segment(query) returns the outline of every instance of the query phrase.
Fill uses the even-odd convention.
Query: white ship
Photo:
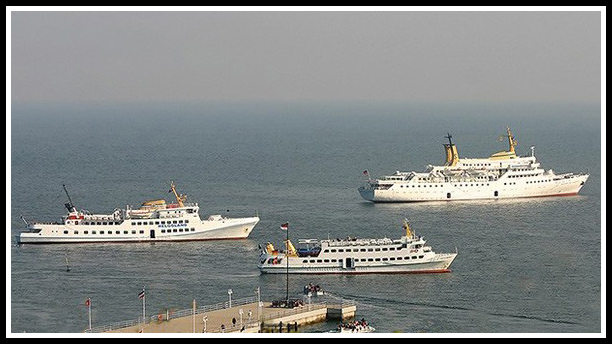
[[[406,235],[396,240],[387,238],[379,239],[358,239],[354,238],[329,240],[306,239],[298,241],[297,251],[289,240],[285,241],[286,249],[281,251],[275,250],[272,244],[268,243],[261,251],[258,267],[262,273],[281,274],[289,273],[298,274],[356,274],[379,273],[427,273],[450,272],[449,268],[458,253],[435,253],[430,246],[426,246],[425,238],[414,234],[405,219],[403,227],[406,231]]]
[[[186,196],[178,194],[172,182],[170,192],[174,193],[177,203],[167,204],[164,199],[144,202],[139,209],[133,209],[129,206],[124,209],[117,209],[111,214],[92,214],[84,210],[77,210],[66,191],[69,201],[65,205],[69,212],[67,216],[63,216],[58,223],[50,223],[26,222],[28,231],[20,233],[17,239],[19,244],[83,243],[122,242],[194,241],[203,240],[236,239],[242,239],[247,237],[259,221],[259,217],[231,218],[219,215],[211,215],[205,220],[201,220],[198,213],[199,208],[197,203],[186,203]]]
[[[445,144],[446,160],[443,166],[428,165],[426,172],[398,172],[389,176],[384,176],[379,179],[370,179],[367,170],[363,173],[369,177],[367,183],[358,189],[364,199],[374,202],[399,202],[489,199],[554,196],[564,196],[577,194],[590,175],[569,173],[557,174],[551,169],[547,171],[541,168],[534,154],[534,147],[531,147],[531,156],[523,157],[516,155],[515,150],[517,143],[508,126],[507,135],[509,150],[496,153],[487,158],[459,158],[456,145],[452,143],[452,136],[448,134],[449,143]]]

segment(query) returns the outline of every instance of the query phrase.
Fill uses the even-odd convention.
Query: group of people
[[[292,299],[288,300],[273,300],[272,303],[272,307],[277,308],[293,308],[300,307],[304,305],[303,301],[299,299]]]
[[[371,328],[370,327],[365,319],[362,318],[361,320],[357,320],[346,323],[342,323],[338,326],[338,330],[342,332],[342,331],[357,332],[369,332]]]
[[[307,284],[309,285],[304,286],[304,294],[308,294],[311,293],[312,295],[316,295],[317,293],[322,292],[322,291],[321,287],[317,284],[318,285],[314,285],[311,283]]]

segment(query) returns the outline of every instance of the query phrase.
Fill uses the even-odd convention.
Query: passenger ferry
[[[363,171],[368,177],[367,183],[358,189],[361,196],[368,201],[377,202],[398,202],[467,200],[576,195],[588,179],[589,174],[579,174],[569,173],[557,174],[551,169],[546,171],[542,169],[534,154],[534,147],[531,147],[531,156],[523,157],[516,155],[515,148],[517,143],[508,126],[507,135],[509,150],[495,153],[487,158],[459,158],[456,145],[452,142],[450,133],[446,136],[449,142],[444,144],[446,155],[446,160],[443,166],[428,165],[426,172],[397,172],[389,176],[384,176],[379,179],[370,179],[369,172]]]
[[[201,240],[242,239],[247,237],[259,221],[259,217],[231,218],[220,215],[211,215],[205,220],[201,220],[198,213],[199,208],[197,203],[186,203],[186,196],[177,194],[173,181],[169,192],[173,192],[177,202],[168,204],[162,199],[144,202],[138,209],[133,209],[129,206],[124,209],[115,209],[112,214],[91,214],[85,210],[77,210],[64,186],[69,202],[65,204],[69,214],[54,223],[26,222],[28,231],[20,233],[17,239],[19,244],[85,243],[120,242],[194,241]]]
[[[281,274],[289,273],[296,274],[356,274],[379,273],[428,273],[451,272],[449,268],[458,253],[435,253],[430,246],[426,246],[426,242],[424,238],[413,233],[405,219],[403,227],[407,233],[399,239],[393,240],[388,238],[378,239],[361,239],[353,238],[330,240],[307,239],[298,241],[298,250],[293,246],[289,239],[285,241],[286,249],[281,251],[275,249],[271,243],[267,243],[266,247],[262,249],[259,259],[258,267],[262,273]]]

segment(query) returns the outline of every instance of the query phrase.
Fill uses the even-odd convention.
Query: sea
[[[438,252],[459,252],[450,273],[375,275],[289,275],[289,297],[301,298],[304,285],[317,284],[331,295],[357,303],[357,319],[365,318],[380,333],[594,333],[602,332],[602,245],[606,233],[602,225],[602,119],[600,103],[470,103],[318,102],[306,100],[291,102],[12,104],[10,119],[10,221],[7,236],[7,267],[10,271],[10,332],[15,333],[82,333],[88,326],[88,309],[84,302],[90,297],[93,327],[136,319],[143,313],[139,292],[145,287],[147,316],[171,310],[189,309],[194,299],[199,306],[227,302],[229,288],[234,299],[253,297],[258,287],[264,301],[285,298],[286,275],[262,275],[257,268],[259,246],[269,242],[280,248],[286,234],[278,226],[288,221],[290,239],[311,238],[400,238],[403,219]],[[518,142],[517,154],[529,156],[532,145],[543,168],[558,172],[589,172],[590,178],[576,196],[500,200],[375,204],[360,198],[357,188],[365,183],[363,170],[375,177],[402,171],[424,171],[428,164],[443,164],[445,136],[450,133],[461,157],[484,157],[507,148],[507,141],[497,140],[510,126]],[[66,214],[64,184],[74,205],[94,213],[107,213],[152,199],[174,200],[168,192],[171,180],[190,201],[199,203],[202,219],[214,214],[232,217],[260,216],[261,220],[246,240],[170,243],[16,245],[16,237],[26,228],[20,216],[29,221],[56,221]],[[300,327],[303,333],[327,332],[337,327],[336,321]]]

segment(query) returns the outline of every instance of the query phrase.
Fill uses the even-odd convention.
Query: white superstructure
[[[534,148],[531,146],[531,156],[523,157],[516,155],[515,150],[516,142],[508,126],[507,135],[510,150],[496,153],[487,158],[459,158],[456,145],[452,143],[450,133],[447,137],[450,143],[444,145],[446,152],[446,163],[440,166],[429,165],[425,172],[398,172],[389,176],[384,176],[379,179],[368,179],[365,185],[358,189],[364,199],[375,202],[397,202],[490,199],[526,197],[559,196],[574,195],[578,193],[588,178],[589,174],[578,174],[570,173],[556,174],[551,170],[542,169],[534,154]]]
[[[407,234],[396,240],[387,238],[379,239],[358,239],[354,238],[330,240],[321,240],[313,239],[299,240],[297,251],[289,240],[285,241],[286,249],[281,251],[274,249],[273,245],[269,243],[261,251],[258,267],[262,273],[281,274],[289,273],[298,274],[356,274],[379,273],[425,273],[450,272],[449,268],[458,253],[435,253],[430,246],[426,246],[426,242],[423,237],[415,235],[405,220],[403,227]]]
[[[124,209],[117,209],[111,214],[92,214],[83,210],[79,211],[72,203],[68,195],[70,202],[65,205],[70,212],[57,223],[27,223],[28,231],[21,233],[17,239],[19,244],[81,243],[122,242],[190,241],[203,240],[236,239],[242,239],[247,237],[259,221],[259,217],[231,218],[219,215],[211,215],[205,220],[201,220],[199,216],[199,208],[197,203],[185,203],[186,196],[177,194],[174,183],[171,183],[171,190],[177,199],[177,203],[166,204],[164,199],[144,202],[139,209],[133,209],[128,206]]]

